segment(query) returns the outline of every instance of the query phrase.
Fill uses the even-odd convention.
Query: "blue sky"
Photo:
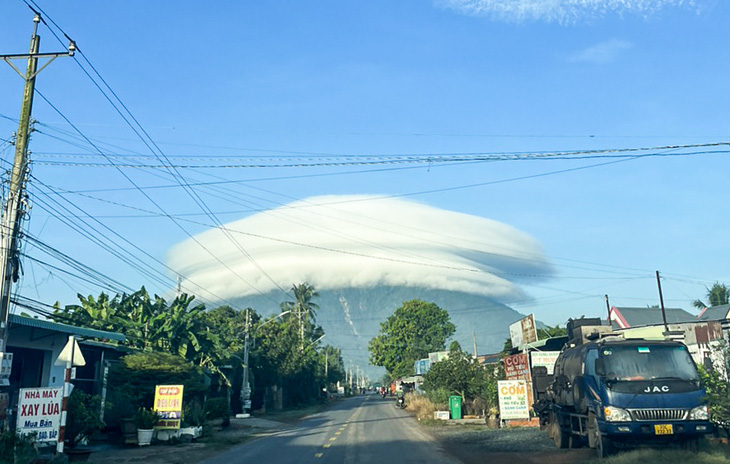
[[[727,154],[702,154],[707,148],[654,150],[641,159],[583,158],[458,163],[435,160],[441,155],[585,151],[728,142],[729,3],[717,1],[592,0],[543,2],[535,0],[412,1],[150,2],[38,2],[41,8],[70,36],[173,164],[198,166],[179,170],[188,182],[231,180],[239,196],[195,186],[200,198],[224,224],[292,201],[318,195],[398,195],[439,208],[496,220],[528,234],[541,245],[555,271],[520,283],[530,298],[508,304],[553,325],[579,315],[599,316],[605,312],[604,293],[618,306],[644,306],[658,303],[654,270],[662,271],[666,306],[688,308],[715,281],[730,282],[728,270]],[[170,272],[112,234],[117,234],[164,263],[170,248],[209,227],[148,214],[158,206],[169,215],[211,223],[182,188],[153,188],[173,183],[160,169],[71,166],[59,163],[110,163],[84,140],[67,143],[80,136],[38,95],[33,116],[42,124],[32,140],[34,205],[28,226],[32,235],[134,289],[144,286],[165,293],[174,282],[153,282],[57,220],[62,211],[50,198],[65,198],[99,221],[93,224],[129,255],[138,255],[164,274]],[[72,59],[60,57],[38,76],[37,89],[85,135],[119,164],[159,164]],[[26,262],[20,294],[45,302],[74,303],[76,292],[97,294],[100,290],[35,262]],[[0,1],[0,54],[26,52],[33,15],[21,0]],[[6,64],[0,73],[0,122],[0,139],[8,139],[16,129],[23,81]],[[315,167],[276,167],[272,165],[357,160],[383,161],[388,155],[433,155],[434,163]],[[62,47],[42,25],[42,51],[61,51]],[[51,264],[56,262],[28,244],[26,253]],[[203,168],[223,164],[265,165],[258,168]],[[1,157],[11,159],[12,153],[5,143]]]

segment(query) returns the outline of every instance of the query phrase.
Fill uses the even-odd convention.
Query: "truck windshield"
[[[697,380],[698,374],[689,354],[684,347],[655,345],[646,345],[642,346],[618,346],[604,347],[600,350],[600,354],[604,361],[605,372],[608,379],[625,380],[678,379],[693,381]]]

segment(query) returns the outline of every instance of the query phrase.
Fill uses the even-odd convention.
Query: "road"
[[[305,464],[382,464],[394,462],[400,464],[419,463],[459,464],[456,460],[445,455],[434,440],[419,429],[413,417],[395,407],[393,398],[382,399],[379,395],[367,395],[345,399],[324,412],[308,417],[290,428],[235,447],[202,463],[205,464],[236,464],[241,463],[286,464],[290,463]]]

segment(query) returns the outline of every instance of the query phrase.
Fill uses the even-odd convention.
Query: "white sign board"
[[[509,326],[510,336],[513,347],[517,348],[537,341],[537,331],[534,317],[534,313],[514,323]]]
[[[20,389],[18,408],[17,430],[19,434],[24,435],[36,433],[36,441],[58,441],[58,437],[61,413],[61,407],[63,396],[61,387],[53,388],[32,388]]]
[[[0,386],[8,386],[11,373],[12,369],[13,353],[6,353],[0,352]]]
[[[560,352],[558,351],[530,351],[531,360],[531,364],[532,368],[543,366],[547,368],[547,375],[553,375],[554,364],[557,359]]]
[[[528,402],[527,383],[525,380],[500,380],[498,383],[498,397],[501,420],[520,419],[530,419],[529,409],[530,410]]]

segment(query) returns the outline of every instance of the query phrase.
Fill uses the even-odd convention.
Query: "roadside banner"
[[[36,441],[43,442],[54,442],[58,441],[62,402],[63,398],[62,387],[52,388],[24,388],[19,390],[18,414],[17,419],[17,432],[21,435],[36,433]]]
[[[13,353],[0,352],[0,386],[9,386],[9,380],[11,373],[12,369]]]
[[[183,385],[156,385],[154,404],[153,410],[158,413],[160,419],[155,429],[179,429],[181,425],[183,397]]]
[[[522,419],[530,419],[529,411],[527,382],[524,380],[500,380],[498,383],[498,397],[501,420]]]
[[[534,314],[530,314],[530,315],[514,323],[509,326],[510,337],[513,347],[522,349],[523,346],[537,341],[537,333]]]
[[[531,361],[531,367],[533,368],[543,366],[547,368],[547,375],[553,375],[554,364],[557,359],[560,352],[558,351],[530,351]]]
[[[523,353],[516,354],[504,357],[503,361],[504,361],[505,376],[507,380],[530,380],[529,367],[527,361],[527,355]]]

